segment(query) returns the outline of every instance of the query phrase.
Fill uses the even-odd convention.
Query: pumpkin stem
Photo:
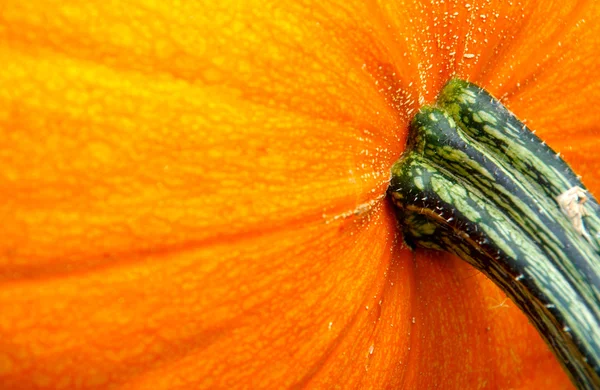
[[[496,99],[484,90],[469,82],[454,79],[444,87],[435,106],[424,106],[411,122],[407,149],[392,169],[392,179],[388,192],[396,207],[397,215],[405,241],[409,246],[447,251],[460,257],[480,270],[505,291],[529,318],[566,369],[576,386],[583,389],[600,388],[600,207],[568,165]]]

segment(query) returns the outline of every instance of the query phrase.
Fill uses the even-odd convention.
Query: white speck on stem
[[[588,215],[588,213],[584,206],[588,199],[585,190],[578,186],[574,186],[557,197],[556,200],[561,210],[570,221],[577,233],[589,240],[590,238],[583,223],[583,217]]]
[[[469,53],[465,53],[464,56],[464,58],[470,59],[475,57],[475,54]]]

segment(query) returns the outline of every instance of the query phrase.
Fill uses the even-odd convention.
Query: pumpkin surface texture
[[[570,164],[593,194],[600,195],[600,26],[599,1],[357,1],[183,1],[133,0],[125,2],[57,0],[2,0],[0,14],[0,389],[219,389],[240,388],[571,389],[571,383],[552,353],[518,308],[487,278],[453,255],[405,248],[387,193],[391,167],[404,150],[410,120],[424,104],[432,103],[446,82],[455,77],[474,82],[498,98]]]

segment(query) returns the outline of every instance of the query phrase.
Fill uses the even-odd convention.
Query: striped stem
[[[405,241],[409,246],[447,251],[460,257],[480,270],[505,291],[529,318],[549,345],[578,387],[582,389],[600,388],[600,207],[567,164],[489,93],[473,84],[455,78],[444,87],[435,106],[423,107],[412,122],[406,151],[392,169],[392,180],[388,191],[395,205]]]

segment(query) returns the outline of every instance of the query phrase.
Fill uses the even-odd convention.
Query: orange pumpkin
[[[432,101],[444,82],[454,75],[478,83],[499,97],[569,161],[594,193],[600,193],[597,153],[600,94],[600,23],[600,2],[591,0],[550,3],[535,1],[325,1],[175,1],[81,2],[73,0],[4,0],[0,8],[0,220],[0,387],[10,389],[72,388],[107,389],[281,388],[310,386],[320,388],[569,388],[569,380],[537,334],[511,302],[483,276],[452,256],[403,249],[391,209],[384,198],[390,167],[403,150],[408,121],[422,103]]]

